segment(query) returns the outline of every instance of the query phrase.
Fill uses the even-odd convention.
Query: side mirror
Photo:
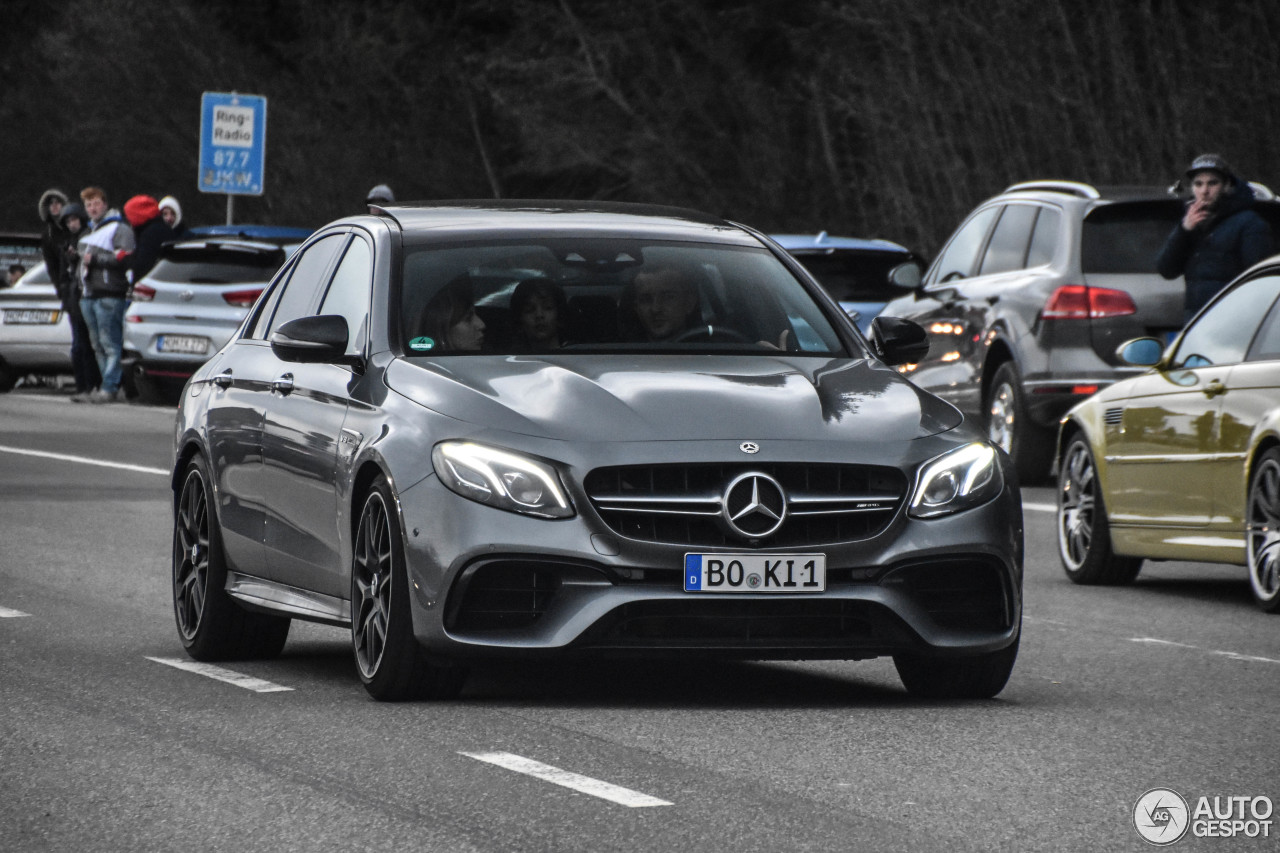
[[[888,279],[891,284],[902,289],[913,290],[919,287],[922,281],[924,269],[918,260],[912,259],[896,266],[889,272]]]
[[[346,318],[340,315],[321,315],[298,318],[284,323],[271,334],[269,339],[272,350],[282,361],[299,363],[357,364],[361,359],[346,355],[349,337],[349,332]]]
[[[929,342],[925,329],[913,321],[891,317],[876,317],[872,322],[871,341],[876,353],[885,364],[892,365],[918,362],[928,354]]]
[[[1135,366],[1149,367],[1159,363],[1163,355],[1164,346],[1160,340],[1149,336],[1130,340],[1120,345],[1116,351],[1117,358],[1124,363]]]

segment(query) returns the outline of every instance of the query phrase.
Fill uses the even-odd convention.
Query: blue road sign
[[[202,96],[202,115],[198,185],[199,191],[235,195],[262,195],[264,190],[264,171],[266,124],[266,98],[262,96],[206,92]]]

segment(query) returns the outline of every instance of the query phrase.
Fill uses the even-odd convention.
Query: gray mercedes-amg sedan
[[[282,651],[292,618],[349,628],[359,677],[376,699],[449,698],[463,687],[467,663],[488,657],[637,654],[765,659],[861,659],[891,654],[907,690],[923,697],[992,697],[1004,687],[1016,658],[1021,626],[1022,518],[1016,478],[1007,456],[967,426],[956,409],[903,379],[890,365],[920,358],[928,342],[916,324],[878,317],[868,341],[795,260],[765,236],[740,225],[683,209],[603,203],[512,201],[380,207],[322,228],[281,268],[233,338],[193,375],[182,396],[175,431],[173,597],[179,638],[198,661],[269,657]]]

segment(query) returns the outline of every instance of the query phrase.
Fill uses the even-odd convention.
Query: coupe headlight
[[[994,448],[986,443],[972,443],[938,457],[925,464],[921,469],[910,505],[909,514],[917,518],[930,518],[965,510],[987,502],[1003,489],[1003,479]]]
[[[472,500],[509,511],[546,518],[566,518],[574,515],[556,472],[547,464],[508,451],[463,441],[446,441],[435,446],[432,452],[433,465],[442,482],[455,493]]]

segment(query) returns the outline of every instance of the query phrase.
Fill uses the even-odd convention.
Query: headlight
[[[921,469],[910,505],[909,514],[917,518],[929,518],[965,510],[989,501],[1003,489],[1003,480],[994,448],[986,443],[972,443],[943,455],[925,464]]]
[[[548,518],[566,518],[574,515],[555,470],[546,464],[514,453],[464,441],[446,441],[435,446],[432,452],[433,465],[442,482],[450,489],[463,497],[508,511]]]

